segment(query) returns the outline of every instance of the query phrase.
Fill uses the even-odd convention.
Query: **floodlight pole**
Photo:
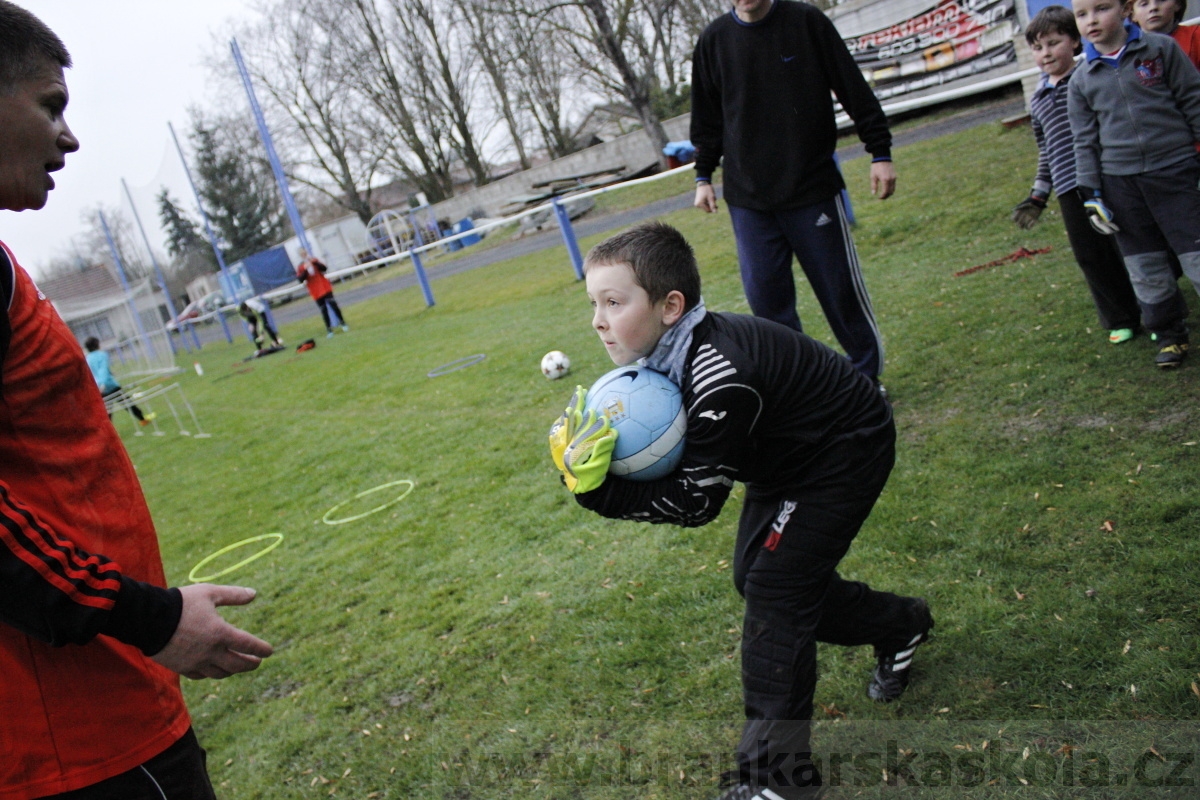
[[[199,212],[204,223],[206,234],[215,256],[221,272],[232,291],[233,285],[222,254],[211,226],[209,218],[205,211],[204,206],[172,124],[168,121],[168,127],[196,201]],[[233,339],[223,313],[218,309],[216,314],[228,343],[232,344]]]
[[[117,270],[119,279],[126,296],[127,304],[133,317],[133,321],[139,335],[146,343],[147,348],[153,357],[157,357],[153,344],[147,335],[133,299],[124,268],[109,227],[102,211],[98,211],[98,216]]]
[[[230,44],[233,57],[246,92],[257,127],[266,150],[269,161],[292,226],[303,249],[311,256],[316,256],[309,243],[304,225],[291,194],[284,171],[273,144],[271,136],[255,94],[250,76],[247,70],[238,44],[236,39],[231,39]]]
[[[172,320],[176,320],[178,316],[167,285],[164,274],[151,246],[126,181],[122,177],[121,182],[137,225],[150,258],[160,287],[164,293],[168,310]],[[168,329],[167,338],[173,353],[176,353],[175,345]],[[181,331],[181,342],[186,351],[191,352],[186,340]],[[197,338],[196,343],[199,350],[199,342]]]

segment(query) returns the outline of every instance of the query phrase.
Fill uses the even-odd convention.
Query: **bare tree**
[[[239,40],[247,54],[246,63],[256,86],[265,93],[264,112],[286,124],[271,125],[276,141],[288,154],[286,170],[289,178],[324,194],[367,223],[373,217],[370,202],[372,186],[381,162],[383,149],[356,126],[357,116],[350,90],[353,65],[342,56],[337,43],[321,25],[321,17],[311,14],[314,4],[285,0],[277,0],[262,8],[262,21],[239,34]]]
[[[664,25],[676,0],[535,0],[525,5],[524,13],[537,16],[549,22],[573,56],[575,65],[592,80],[599,91],[623,99],[640,122],[659,155],[659,163],[665,166],[667,158],[661,153],[668,141],[654,102],[669,74],[663,67],[663,40],[655,35],[655,25]],[[554,14],[562,10],[561,22]]]
[[[471,45],[480,58],[480,62],[491,83],[494,99],[504,120],[522,170],[529,169],[531,165],[527,152],[516,106],[519,97],[510,87],[511,79],[514,75],[514,65],[507,56],[511,49],[511,42],[496,27],[497,15],[490,14],[486,5],[482,0],[455,0],[466,25]]]
[[[526,4],[518,0],[475,0],[487,4],[493,35],[503,48],[506,60],[514,70],[518,109],[532,118],[547,154],[556,159],[578,150],[578,140],[567,121],[568,107],[566,96],[580,84],[571,66],[568,50],[562,46],[558,28],[566,24],[563,9],[547,9],[537,14],[528,14]]]
[[[115,267],[113,252],[114,248],[128,281],[136,281],[151,275],[152,266],[141,245],[132,220],[120,209],[99,204],[82,210],[80,219],[84,226],[84,230],[71,239],[73,254],[89,263],[102,262]],[[113,243],[111,247],[100,218],[102,213]]]
[[[419,101],[426,124],[444,133],[454,151],[461,159],[476,185],[483,185],[489,181],[489,171],[482,157],[473,120],[470,113],[473,98],[474,64],[469,38],[460,35],[460,23],[451,12],[453,7],[437,0],[390,0],[391,9],[399,28],[404,34],[412,82],[411,91],[413,99]]]
[[[408,45],[393,19],[381,15],[374,0],[313,0],[310,10],[321,22],[322,27],[347,61],[355,66],[352,83],[353,93],[363,102],[359,109],[357,123],[364,134],[388,145],[382,150],[381,163],[422,191],[434,202],[444,199],[454,193],[448,160],[442,146],[441,131],[424,131],[408,90],[409,78],[403,52]]]

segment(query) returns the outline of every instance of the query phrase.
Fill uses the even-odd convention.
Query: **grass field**
[[[736,742],[741,718],[738,657],[741,609],[728,569],[741,489],[713,524],[694,530],[606,521],[581,510],[560,485],[546,452],[545,433],[576,381],[587,384],[611,367],[589,326],[588,302],[561,248],[436,282],[437,307],[427,309],[415,288],[346,309],[353,330],[300,355],[288,352],[243,365],[248,344],[209,346],[180,381],[212,439],[133,437],[129,419],[117,418],[157,519],[169,581],[180,585],[195,562],[224,545],[262,532],[284,532],[283,546],[225,579],[259,589],[258,601],[225,617],[275,643],[277,653],[257,672],[224,681],[185,682],[185,690],[222,797],[502,798],[709,798]],[[1101,330],[1055,211],[1028,234],[1008,223],[1008,211],[1026,192],[1036,164],[1031,132],[992,125],[898,150],[899,194],[884,204],[867,197],[865,159],[846,165],[859,222],[857,241],[888,350],[886,381],[894,401],[900,439],[897,468],[843,566],[843,574],[894,591],[928,597],[938,622],[934,637],[917,655],[914,684],[899,703],[873,705],[863,691],[873,662],[869,649],[821,648],[816,749],[858,748],[862,768],[830,797],[1155,796],[1192,789],[1094,787],[1120,781],[1119,758],[1143,752],[1195,751],[1200,707],[1197,617],[1200,552],[1200,358],[1175,374],[1158,374],[1147,338],[1113,348]],[[727,215],[683,212],[670,216],[698,249],[710,309],[745,312]],[[338,527],[319,522],[332,505],[399,478],[417,483],[409,497],[378,515]],[[906,752],[907,741],[942,752],[952,774],[938,786],[938,760],[927,754],[909,789],[891,787],[867,749]],[[549,349],[567,351],[575,368],[567,381],[547,382],[537,368]],[[1005,256],[1019,247],[1052,247],[1050,253],[955,277],[955,272]],[[807,286],[800,285],[800,312],[812,336],[831,339]],[[427,371],[474,352],[487,354],[482,364],[431,380]],[[310,319],[282,329],[289,344],[320,333]],[[1142,762],[1138,777],[1163,782],[1168,770],[1158,759]],[[1072,744],[1102,750],[1071,767]],[[389,499],[380,493],[350,505],[351,514]],[[1096,777],[1110,756],[1114,773]]]

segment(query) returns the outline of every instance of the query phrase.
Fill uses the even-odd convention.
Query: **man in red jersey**
[[[135,471],[108,417],[77,340],[9,250],[0,243],[0,676],[0,800],[28,800],[45,797],[197,800],[213,798],[213,792],[180,690],[178,676],[221,678],[255,668],[272,650],[269,644],[224,622],[215,607],[251,602],[253,589],[205,584],[167,589],[156,534]],[[80,146],[62,116],[69,98],[62,71],[71,61],[62,41],[35,16],[5,0],[0,0],[0,209],[19,211],[43,208],[54,183],[51,177]]]

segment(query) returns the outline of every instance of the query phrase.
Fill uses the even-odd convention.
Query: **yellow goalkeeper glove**
[[[584,410],[585,391],[582,386],[577,386],[571,402],[551,428],[549,435],[551,455],[555,465],[563,474],[564,483],[570,491],[577,494],[591,491],[599,487],[605,479],[618,433],[610,426],[606,415]]]

